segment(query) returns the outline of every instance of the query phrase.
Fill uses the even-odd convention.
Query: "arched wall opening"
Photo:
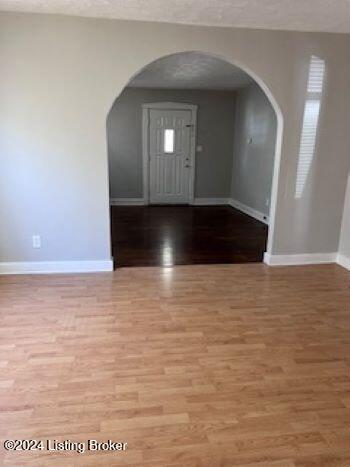
[[[170,74],[163,76],[158,76],[161,69],[159,65],[164,61],[173,59],[175,57],[178,61],[180,58],[198,55],[199,56],[207,57],[215,62],[223,63],[227,68],[232,66],[232,70],[240,70],[250,78],[252,82],[259,88],[273,110],[276,125],[275,138],[273,152],[273,160],[271,172],[271,182],[268,215],[268,233],[266,247],[266,252],[271,254],[273,242],[277,197],[279,169],[280,165],[283,128],[283,116],[279,105],[271,92],[262,79],[240,62],[233,61],[210,53],[194,51],[180,52],[173,54],[163,56],[145,66],[140,70],[134,73],[121,92],[116,98],[109,112],[107,119],[108,151],[110,157],[110,121],[113,110],[118,104],[126,90],[134,88],[148,87],[148,83],[142,80],[148,73],[148,78],[154,79],[158,82],[153,87],[163,88],[159,81],[165,82],[164,89],[176,88],[167,82],[167,80],[174,77],[181,81],[182,69],[174,69],[170,70]],[[144,160],[145,156],[143,153],[142,158],[142,174],[141,176],[143,188],[147,193],[146,197],[144,192],[135,196],[135,193],[129,193],[130,198],[137,204],[147,204],[150,200],[147,192],[149,188],[145,182],[145,172],[149,171],[149,166],[145,165]],[[152,108],[151,104],[159,105],[165,102],[169,103],[169,99],[164,99],[161,97],[157,99],[145,100],[143,108],[143,114],[147,113]],[[204,84],[199,81],[204,78],[200,73],[196,76],[197,69],[193,69],[189,66],[187,71],[187,75],[192,73],[196,86],[190,89],[200,90],[197,85]],[[145,142],[144,136],[145,128],[145,122],[143,121],[142,138],[140,130],[134,136],[142,139],[144,146]],[[186,104],[194,104],[187,98],[181,99],[171,99],[175,104],[179,102]],[[142,105],[139,106],[140,118],[142,120]],[[230,77],[224,73],[226,82]],[[111,172],[111,165],[109,160],[109,169]],[[233,89],[228,86],[226,90]],[[149,140],[145,143],[149,146]],[[189,203],[193,205],[193,200]],[[140,153],[140,147],[137,152]],[[149,120],[146,124],[149,125]]]

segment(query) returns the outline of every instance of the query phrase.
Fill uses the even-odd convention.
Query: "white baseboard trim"
[[[113,259],[108,260],[75,261],[60,261],[16,262],[0,262],[0,275],[21,274],[43,274],[66,273],[77,273],[100,272],[104,272],[113,271]]]
[[[348,270],[350,270],[350,258],[346,256],[339,253],[338,254],[336,260],[337,264],[338,264],[343,267],[347,269]]]
[[[200,206],[219,205],[225,205],[229,204],[229,198],[195,198],[193,204],[196,206]]]
[[[0,262],[0,275],[38,274],[78,273],[107,272],[113,271],[114,267],[112,258],[111,260],[72,261],[58,261],[36,262]],[[336,253],[302,254],[286,255],[271,255],[265,251],[264,256],[264,263],[270,266],[283,266],[302,265],[321,264],[336,263],[350,271],[350,258],[340,254]]]
[[[264,258],[264,263],[270,266],[278,266],[299,265],[318,264],[335,263],[337,259],[337,253],[329,253],[307,254],[279,255],[272,255],[266,252],[265,251]]]
[[[231,197],[228,204],[233,207],[254,218],[268,225],[269,223],[269,216],[262,213],[244,204],[239,201],[232,198]]]
[[[113,206],[132,206],[145,205],[146,203],[144,199],[145,198],[111,198],[110,201],[110,205]]]

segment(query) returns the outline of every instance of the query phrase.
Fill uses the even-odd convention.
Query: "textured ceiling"
[[[162,88],[179,89],[215,89],[230,90],[245,86],[254,81],[244,71],[224,61],[208,55],[196,52],[187,52],[172,55],[155,61],[140,72],[128,85],[132,87]]]
[[[307,31],[350,32],[350,0],[0,0],[0,10],[48,13],[136,20],[155,21],[175,23],[272,29],[298,30]]]

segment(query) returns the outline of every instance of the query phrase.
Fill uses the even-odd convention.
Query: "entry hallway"
[[[267,240],[267,225],[229,206],[192,206],[170,205],[156,206],[111,206],[111,213],[113,254],[116,266],[163,266],[201,264],[209,264],[262,262]]]
[[[86,452],[82,454],[43,451],[13,452],[0,451],[0,465],[65,466],[131,465],[137,467],[243,466],[256,467],[344,467],[350,465],[350,273],[336,265],[272,268],[259,264],[241,265],[181,266],[174,268],[122,268],[113,273],[40,276],[0,276],[0,363],[3,370],[0,374],[0,421],[1,439],[20,439],[85,441],[89,439],[121,441],[129,443],[126,452]]]

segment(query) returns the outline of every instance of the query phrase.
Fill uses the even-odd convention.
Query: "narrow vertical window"
[[[315,56],[312,56],[310,62],[306,100],[304,108],[303,123],[300,142],[295,191],[295,198],[298,199],[302,197],[303,193],[310,171],[315,152],[318,125],[321,103],[324,82],[325,68],[325,61]]]
[[[164,152],[167,153],[173,153],[174,151],[174,129],[165,129],[164,132]]]

